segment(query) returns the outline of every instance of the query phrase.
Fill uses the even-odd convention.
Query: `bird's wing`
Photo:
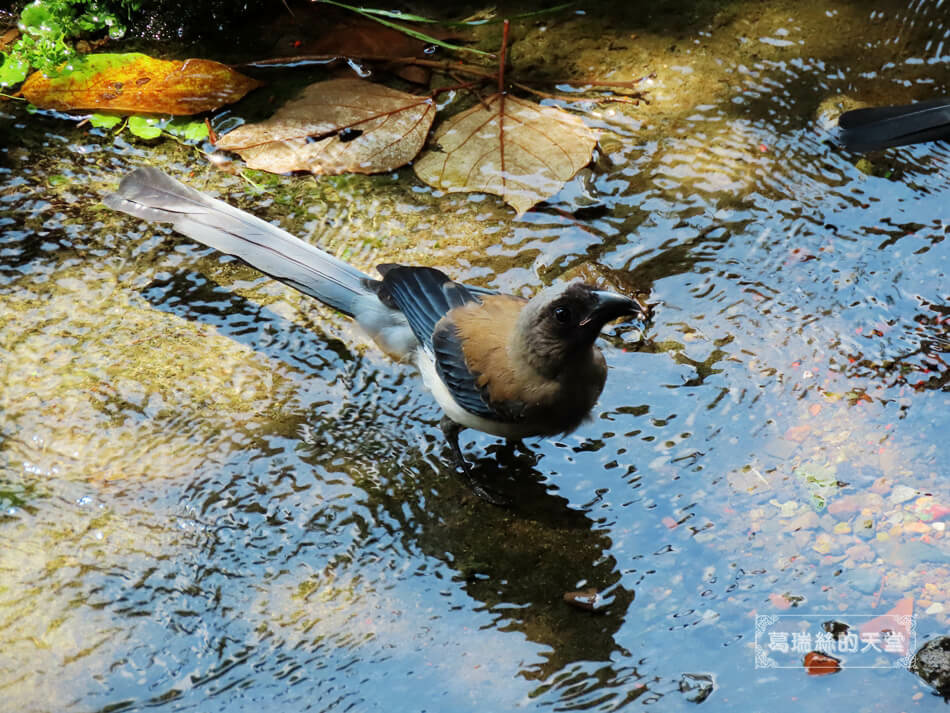
[[[463,409],[482,417],[495,420],[508,420],[487,403],[476,381],[477,377],[468,367],[460,338],[450,321],[441,321],[451,310],[472,303],[481,304],[484,296],[496,294],[492,291],[456,283],[438,269],[385,264],[377,268],[383,276],[382,284],[378,292],[380,299],[403,313],[420,344],[431,354],[436,366],[437,372],[453,397]]]
[[[438,269],[426,267],[412,267],[385,263],[376,267],[384,277],[377,293],[384,303],[399,310],[405,315],[416,338],[427,350],[432,351],[432,338],[437,324],[450,310],[472,302],[481,302],[480,292],[453,281]]]
[[[866,151],[923,142],[950,137],[950,97],[907,105],[864,108],[845,112],[839,119],[842,142],[851,150]]]
[[[450,323],[444,323],[438,327],[433,335],[433,354],[438,374],[457,403],[467,411],[483,418],[507,421],[506,415],[493,408],[484,397],[484,392],[477,382],[478,375],[472,372],[466,361],[460,336],[454,325]]]

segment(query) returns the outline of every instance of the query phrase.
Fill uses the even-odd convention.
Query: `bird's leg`
[[[473,475],[471,469],[462,452],[459,441],[459,434],[462,427],[444,415],[440,423],[441,428],[452,450],[458,471],[462,479],[469,489],[481,499],[496,506],[507,506],[511,503],[502,496],[487,489],[478,482]]]
[[[461,430],[461,426],[444,415],[439,423],[444,435],[452,449],[453,455],[456,461],[456,465],[467,475],[471,475],[469,467],[462,452],[459,441],[459,434]]]

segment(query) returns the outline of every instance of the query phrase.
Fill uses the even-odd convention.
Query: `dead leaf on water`
[[[840,660],[836,658],[821,652],[814,651],[804,654],[803,663],[807,674],[811,676],[821,676],[836,673],[841,670]]]
[[[0,51],[4,50],[9,46],[13,45],[20,37],[20,32],[18,28],[10,28],[0,35]]]
[[[182,61],[162,60],[139,53],[110,54],[103,53],[78,57],[50,72],[36,71],[28,77],[21,88],[22,95],[36,107],[63,111],[92,109],[124,113],[146,113],[188,115],[210,111],[238,100],[261,83],[220,63],[202,59],[190,59]]]
[[[426,152],[413,166],[419,178],[433,187],[450,192],[484,192],[501,196],[520,215],[539,202],[555,194],[582,168],[590,161],[597,136],[580,118],[554,107],[543,106],[512,96],[495,94],[484,102],[447,120],[436,132],[433,141],[439,148]]]
[[[249,167],[276,173],[304,170],[315,174],[372,173],[391,171],[411,161],[422,148],[435,115],[435,105],[430,98],[410,94],[358,79],[336,79],[307,86],[298,98],[286,104],[271,118],[261,123],[244,125],[225,135],[215,144],[220,148],[240,153]]]

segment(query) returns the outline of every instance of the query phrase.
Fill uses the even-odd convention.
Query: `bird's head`
[[[638,302],[626,296],[599,290],[590,285],[576,281],[557,284],[542,291],[527,303],[520,314],[516,333],[520,349],[536,369],[549,376],[554,376],[581,359],[589,358],[594,343],[603,327],[610,321],[625,316],[646,317],[645,312]]]

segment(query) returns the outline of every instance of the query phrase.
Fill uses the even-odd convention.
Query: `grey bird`
[[[573,280],[546,288],[530,300],[456,282],[435,268],[385,264],[377,267],[382,279],[373,278],[355,267],[254,216],[186,186],[153,167],[142,167],[123,178],[117,191],[103,199],[109,207],[149,221],[170,223],[177,232],[240,260],[353,318],[385,352],[397,359],[413,362],[444,413],[441,425],[468,485],[480,496],[494,502],[494,496],[475,482],[457,441],[460,428],[471,428],[508,439],[564,434],[575,430],[589,415],[605,385],[607,368],[604,356],[594,343],[606,323],[623,316],[647,317],[638,301]]]

